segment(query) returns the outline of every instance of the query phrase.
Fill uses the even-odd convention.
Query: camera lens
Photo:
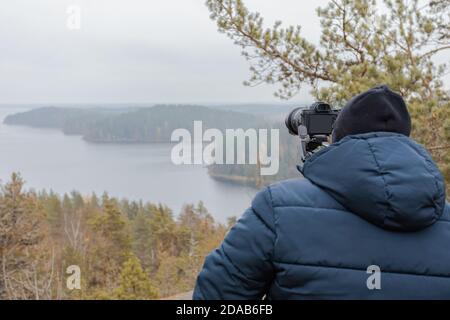
[[[288,128],[290,134],[293,135],[298,135],[298,127],[301,123],[301,115],[302,109],[303,108],[300,107],[293,109],[288,115],[285,120],[286,127]]]

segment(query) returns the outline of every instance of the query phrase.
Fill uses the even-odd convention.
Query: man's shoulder
[[[304,178],[286,180],[269,185],[260,191],[255,198],[252,205],[255,208],[261,207],[267,210],[272,210],[283,207],[299,207],[322,208],[343,209],[341,205],[324,190],[310,182],[308,179]]]

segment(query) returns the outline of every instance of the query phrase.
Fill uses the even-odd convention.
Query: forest
[[[21,125],[44,128],[54,128],[62,130],[65,134],[80,135],[88,142],[105,143],[137,143],[170,142],[171,135],[174,130],[179,128],[192,129],[194,121],[203,121],[205,128],[213,128],[222,129],[235,127],[240,128],[252,128],[263,121],[251,114],[232,111],[228,111],[200,106],[188,105],[156,105],[151,107],[130,108],[70,108],[48,107],[39,108],[28,111],[7,116],[3,123],[10,125]]]
[[[218,246],[230,226],[234,224],[236,218],[230,218],[228,225],[217,224],[203,203],[185,205],[179,214],[175,216],[171,209],[163,204],[144,203],[109,197],[106,193],[100,196],[93,194],[87,197],[75,191],[69,194],[59,195],[51,192],[27,190],[19,173],[14,173],[9,181],[0,186],[0,299],[160,299],[193,289],[196,277],[207,254]],[[69,266],[79,266],[81,273],[81,289],[67,287],[68,271]]]

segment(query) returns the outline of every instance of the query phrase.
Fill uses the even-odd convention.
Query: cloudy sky
[[[187,102],[192,103],[223,102],[276,102],[272,87],[264,85],[250,89],[241,84],[249,75],[248,64],[240,54],[240,50],[224,35],[217,32],[214,22],[209,19],[209,13],[202,0],[14,0],[3,3],[0,13],[0,103],[163,103]],[[303,1],[297,0],[246,0],[247,7],[262,13],[270,24],[277,19],[289,24],[302,24],[304,36],[312,40],[319,38],[319,22],[315,14],[315,8],[327,2],[326,0]],[[77,4],[81,9],[81,30],[74,31],[67,28],[67,7]],[[300,102],[308,98],[307,88],[294,99]]]

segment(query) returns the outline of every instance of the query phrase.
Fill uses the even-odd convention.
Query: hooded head
[[[352,98],[345,106],[340,113],[334,125],[333,136],[333,142],[337,142],[346,136],[371,132],[394,132],[409,136],[411,131],[411,120],[405,103],[402,97],[398,94],[392,91],[387,86],[383,85],[371,89]]]
[[[340,203],[349,211],[382,228],[399,231],[416,231],[434,224],[443,214],[445,207],[445,185],[442,175],[426,150],[409,138],[401,134],[385,132],[375,132],[348,136],[317,153],[306,161],[303,167],[303,175],[313,183],[328,193]]]
[[[327,192],[351,212],[382,228],[400,231],[412,231],[419,230],[431,225],[439,219],[445,209],[445,184],[443,178],[431,157],[424,148],[408,138],[411,130],[411,120],[404,101],[401,96],[393,92],[386,86],[379,86],[352,98],[343,109],[335,123],[332,145],[320,151],[306,161],[302,171],[304,176]]]

